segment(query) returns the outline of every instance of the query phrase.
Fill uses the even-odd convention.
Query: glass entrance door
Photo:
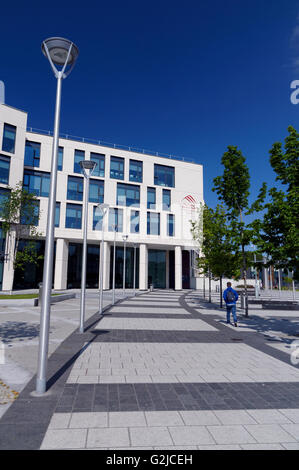
[[[166,288],[166,251],[162,250],[148,250],[148,282],[149,286],[152,284],[154,288]]]

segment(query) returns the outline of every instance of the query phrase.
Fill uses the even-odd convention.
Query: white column
[[[176,246],[175,249],[175,290],[181,290],[182,288],[182,250],[181,246]]]
[[[109,290],[110,286],[110,246],[108,242],[104,241],[104,255],[103,274],[103,289],[105,290]]]
[[[147,290],[148,288],[148,249],[146,244],[140,244],[139,251],[139,289],[142,290]]]
[[[68,260],[68,256],[69,244],[68,240],[62,239],[56,239],[56,255],[55,264],[54,285],[54,289],[58,290],[67,289],[67,278]]]

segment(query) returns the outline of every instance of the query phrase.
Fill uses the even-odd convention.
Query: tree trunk
[[[209,269],[209,303],[211,303],[211,273]]]
[[[220,276],[220,308],[224,307],[223,306],[222,290],[222,276]]]
[[[204,272],[203,283],[203,294],[204,300],[206,296],[205,293],[205,274]]]

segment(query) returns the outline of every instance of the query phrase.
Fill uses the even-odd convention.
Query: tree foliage
[[[289,125],[288,129],[289,135],[286,137],[284,149],[280,142],[274,143],[270,151],[270,163],[276,175],[276,181],[280,183],[281,188],[273,187],[268,191],[269,201],[264,206],[266,211],[262,220],[255,222],[254,226],[256,234],[256,243],[262,253],[266,254],[271,258],[271,262],[278,268],[283,268],[288,269],[294,272],[294,277],[299,281],[299,135],[293,127]]]
[[[24,269],[25,263],[32,263],[37,264],[40,257],[36,253],[34,240],[38,238],[40,234],[37,229],[38,221],[39,216],[36,215],[36,209],[38,200],[35,195],[22,188],[21,182],[14,188],[9,188],[10,192],[8,196],[2,199],[0,203],[0,212],[3,232],[6,236],[6,240],[7,250],[13,262],[14,268]],[[22,251],[18,251],[19,243],[20,239],[27,239],[28,242]]]

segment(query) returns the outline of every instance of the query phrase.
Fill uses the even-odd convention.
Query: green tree
[[[264,206],[266,210],[262,220],[255,222],[255,226],[256,238],[255,243],[261,252],[266,254],[271,258],[271,262],[278,268],[293,271],[295,279],[299,280],[299,135],[293,127],[289,125],[288,130],[289,134],[285,140],[284,151],[280,142],[274,143],[270,151],[270,163],[276,175],[276,180],[281,184],[281,188],[274,187],[269,190],[268,195],[270,200]]]
[[[220,307],[223,303],[222,294],[222,281],[223,277],[239,277],[240,273],[240,257],[239,253],[234,252],[234,247],[232,241],[232,232],[231,228],[227,223],[227,218],[225,208],[218,204],[215,210],[204,205],[200,210],[198,220],[192,224],[192,236],[199,246],[202,254],[198,260],[198,265],[202,272],[209,275],[209,281],[212,276],[215,280],[219,279],[220,283]],[[209,284],[209,299],[211,302],[210,287],[210,281]]]
[[[246,301],[245,316],[248,316],[248,298],[246,272],[249,265],[249,258],[251,261],[251,256],[246,249],[254,237],[256,226],[245,223],[245,216],[260,210],[263,208],[263,202],[266,195],[266,183],[263,184],[258,197],[256,201],[250,206],[248,201],[250,193],[250,179],[249,170],[245,162],[245,158],[240,150],[233,146],[228,146],[227,151],[223,154],[221,162],[224,167],[223,175],[215,178],[213,190],[217,193],[219,200],[223,202],[225,206],[227,219],[230,225],[232,245],[235,253],[241,253],[242,259],[242,276],[244,281],[244,285]]]
[[[6,237],[6,253],[8,253],[9,259],[13,264],[14,269],[18,268],[24,270],[25,264],[30,263],[37,264],[42,257],[37,255],[34,242],[40,235],[37,228],[39,217],[36,210],[38,201],[35,195],[22,188],[21,182],[14,188],[9,188],[10,192],[8,196],[3,198],[0,202],[0,214],[3,232]],[[29,241],[21,252],[18,250],[20,239],[25,239]],[[12,279],[11,289],[13,284]]]

